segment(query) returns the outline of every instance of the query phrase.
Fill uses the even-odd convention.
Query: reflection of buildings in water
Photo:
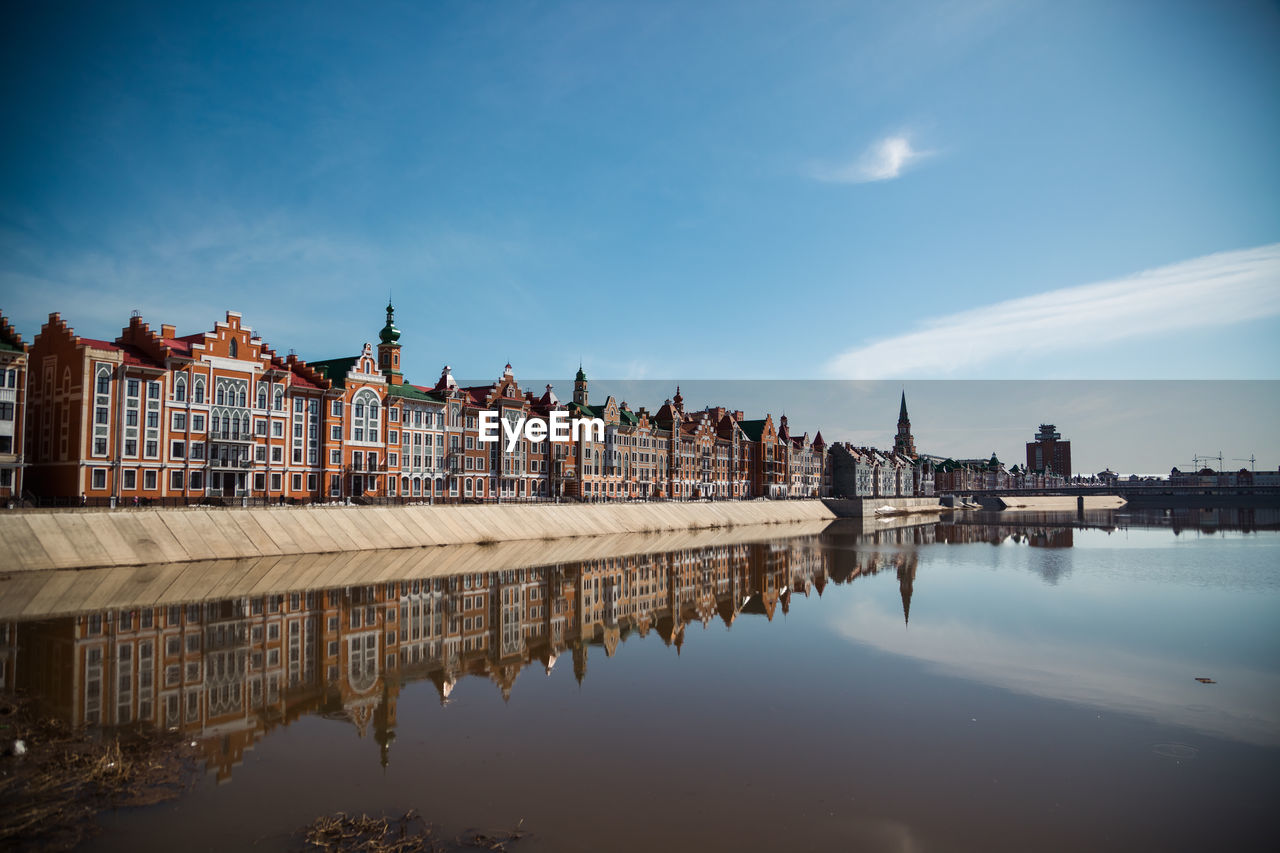
[[[467,676],[488,678],[507,700],[519,674],[533,665],[549,675],[562,656],[570,656],[576,679],[584,679],[592,645],[610,657],[627,638],[655,633],[679,654],[692,625],[720,621],[730,628],[743,613],[772,617],[788,610],[792,597],[893,567],[898,572],[906,617],[916,568],[915,550],[873,549],[833,548],[824,536],[787,542],[748,544],[600,559],[581,563],[210,602],[92,613],[38,622],[0,624],[0,675],[4,682],[45,698],[53,711],[73,724],[121,725],[142,723],[185,732],[201,741],[207,766],[225,781],[246,751],[269,731],[311,713],[349,721],[361,737],[372,737],[385,764],[395,735],[397,697],[403,684],[424,680],[434,683],[442,703],[447,702],[457,682]],[[885,545],[913,544],[927,534],[920,529],[884,531]]]
[[[949,544],[984,543],[999,545],[1006,541],[1042,548],[1070,548],[1074,546],[1074,528],[1067,526],[1043,526],[1027,524],[996,524],[938,523],[937,541]]]
[[[1222,530],[1234,530],[1249,533],[1261,530],[1280,530],[1280,507],[1220,507],[1214,508],[1184,507],[1180,508],[1153,510],[1147,509],[1134,512],[1134,519],[1145,522],[1158,522],[1170,527],[1176,535],[1188,530],[1209,534],[1214,534]]]

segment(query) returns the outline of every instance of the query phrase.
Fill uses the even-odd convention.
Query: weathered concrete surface
[[[0,620],[61,616],[96,609],[116,609],[177,604],[299,591],[535,567],[620,556],[770,541],[784,537],[817,536],[834,523],[829,518],[771,526],[757,525],[566,538],[549,541],[538,539],[511,540],[489,546],[473,544],[393,550],[369,550],[78,569],[22,572],[0,576]],[[867,519],[868,529],[895,523]]]
[[[909,512],[945,511],[950,508],[942,506],[939,497],[913,497],[873,498],[831,498],[823,499],[823,503],[839,518],[854,518],[874,516],[877,509],[886,505]]]
[[[1025,496],[993,497],[999,507],[1008,510],[1048,511],[1053,512],[1074,512],[1081,508],[1079,501],[1083,501],[1083,510],[1114,509],[1125,506],[1126,500],[1117,496],[1097,495],[1075,496],[1048,496]]]
[[[15,511],[0,513],[0,573],[248,558],[430,546],[554,539],[831,520],[837,515],[819,500],[644,504],[356,507],[119,510]]]

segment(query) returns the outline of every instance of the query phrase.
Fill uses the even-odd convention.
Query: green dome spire
[[[382,329],[379,334],[380,341],[384,344],[391,344],[398,343],[401,333],[395,326],[393,319],[394,309],[390,301],[386,307],[386,324]]]

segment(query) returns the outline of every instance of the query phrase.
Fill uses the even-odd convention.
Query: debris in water
[[[1198,682],[1205,684],[1216,684],[1216,681],[1210,678],[1204,677],[1197,677],[1194,679]]]
[[[355,816],[340,812],[320,817],[302,830],[305,846],[330,851],[361,851],[365,853],[415,853],[419,851],[455,851],[477,849],[501,852],[530,833],[521,829],[523,820],[511,831],[485,831],[471,830],[452,839],[442,837],[435,826],[428,823],[413,809],[398,817],[372,817],[366,814]]]

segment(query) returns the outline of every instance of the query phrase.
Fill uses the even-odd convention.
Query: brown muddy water
[[[1280,784],[1280,533],[1254,516],[1118,512],[1087,517],[978,513],[878,530],[875,523],[837,522],[819,535],[398,582],[132,607],[0,624],[4,690],[22,692],[71,725],[142,725],[179,732],[201,768],[191,789],[173,802],[104,812],[87,851],[298,849],[298,828],[333,812],[397,815],[414,808],[445,834],[520,826],[532,834],[509,848],[518,851],[836,849],[897,851],[1272,849]]]

